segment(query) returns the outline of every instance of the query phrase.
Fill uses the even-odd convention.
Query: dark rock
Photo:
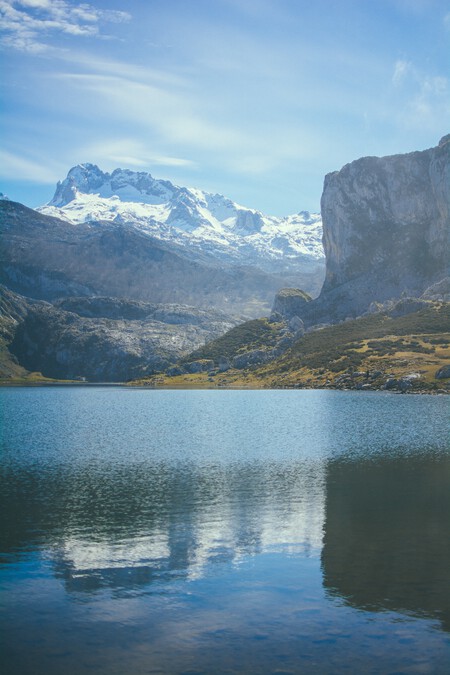
[[[185,364],[186,371],[193,374],[203,372],[210,371],[214,366],[214,361],[208,359],[201,360],[195,361]]]
[[[407,298],[402,298],[394,304],[388,312],[389,316],[395,318],[407,315],[421,310],[429,306],[429,302],[425,300],[421,299],[406,297]]]
[[[252,350],[234,357],[232,363],[233,367],[237,369],[243,369],[247,368],[251,366],[262,364],[270,360],[271,356],[267,351],[261,350]]]
[[[442,367],[435,373],[435,378],[438,379],[445,379],[450,378],[450,364]]]
[[[283,288],[276,294],[271,315],[271,319],[279,316],[288,321],[294,317],[301,317],[304,309],[305,305],[311,301],[311,297],[302,290],[294,288]]]
[[[182,375],[186,374],[186,370],[184,368],[177,366],[173,366],[169,368],[167,368],[166,373],[169,376],[173,377]]]
[[[304,323],[300,317],[296,315],[290,319],[288,324],[290,331],[292,331],[296,336],[297,337],[304,335],[305,331]]]
[[[223,356],[219,358],[218,365],[218,372],[225,372],[229,370],[232,366],[232,365],[228,358],[227,358]]]
[[[224,332],[233,325],[220,313],[210,313],[192,308],[171,306],[168,310],[172,323],[166,323],[152,319],[155,306],[109,298],[70,298],[54,305],[41,301],[32,301],[3,288],[0,309],[0,330],[11,354],[21,366],[30,371],[37,371],[48,377],[67,379],[85,378],[89,381],[122,381],[143,377],[166,369],[183,356]],[[173,319],[178,310],[184,319],[177,323]],[[120,317],[131,315],[145,317],[140,319],[125,319]],[[186,323],[186,316],[192,316],[192,323]],[[80,312],[68,311],[62,307],[69,307]],[[164,308],[157,305],[162,313]]]
[[[416,298],[432,284],[448,275],[448,246],[450,199],[450,141],[446,140],[434,149],[381,158],[368,157],[357,160],[326,176],[322,198],[323,238],[326,257],[326,277],[321,294],[322,300],[333,291],[338,291],[349,300],[350,315],[364,311],[371,302],[399,297],[403,291]],[[340,313],[344,316],[345,307],[340,307]]]
[[[324,323],[336,323],[348,317],[354,318],[368,311],[378,310],[387,301],[400,299],[403,293],[412,298],[419,298],[429,287],[439,283],[449,275],[450,185],[450,136],[446,136],[435,149],[381,158],[368,157],[357,160],[326,176],[321,204],[323,223],[323,240],[326,258],[326,278],[318,298],[306,304],[297,313],[308,328]],[[438,299],[445,296],[447,286],[443,283],[443,293],[437,291]],[[412,310],[412,303],[406,304],[397,311]],[[434,290],[422,300],[433,299]]]

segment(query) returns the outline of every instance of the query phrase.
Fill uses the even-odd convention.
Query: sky
[[[305,210],[319,212],[324,175],[361,156],[395,154],[434,147],[450,129],[450,2],[442,0],[107,0],[82,3],[70,0],[0,0],[0,47],[2,95],[0,141],[0,192],[33,208],[52,199],[56,182],[64,179],[71,166],[91,161],[106,172],[118,167],[150,172],[154,177],[224,195],[245,206],[279,217]]]

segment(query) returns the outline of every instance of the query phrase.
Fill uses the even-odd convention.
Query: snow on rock
[[[101,171],[97,165],[86,163],[72,168],[64,181],[58,183],[54,197],[48,204],[38,209],[42,213],[58,217],[73,223],[107,221],[126,223],[145,231],[157,238],[189,246],[200,252],[205,251],[217,258],[240,264],[254,264],[275,270],[278,263],[294,268],[308,260],[320,264],[324,261],[322,241],[322,223],[320,215],[305,211],[282,218],[265,215],[258,211],[241,206],[221,195],[208,193],[198,189],[177,186],[168,181],[155,179],[149,173],[132,171],[127,169],[116,169],[111,173]]]

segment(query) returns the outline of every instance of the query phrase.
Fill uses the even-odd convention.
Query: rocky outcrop
[[[448,275],[449,258],[450,192],[450,134],[440,141],[439,146],[425,151],[380,158],[368,157],[357,160],[326,176],[321,204],[323,221],[323,240],[326,257],[326,277],[316,309],[322,307],[335,319],[359,315],[365,311],[371,302],[398,298],[403,293],[418,297],[430,286]]]
[[[275,319],[279,317],[284,320],[289,321],[302,315],[307,305],[311,300],[310,296],[302,290],[294,288],[283,288],[276,294],[272,310],[271,318]]]
[[[436,371],[435,376],[436,379],[449,379],[450,377],[450,364],[442,367]]]
[[[450,302],[450,277],[446,277],[440,281],[426,289],[421,298],[427,300],[446,302]]]
[[[3,358],[4,369],[0,361],[0,376],[9,377],[16,374],[10,366],[11,362],[19,364],[27,370],[41,372],[44,376],[62,379],[85,379],[89,381],[124,381],[149,375],[166,368],[187,353],[222,334],[236,323],[221,312],[209,312],[181,306],[163,306],[109,298],[70,298],[61,300],[54,305],[46,302],[28,300],[3,287],[0,309],[0,336],[8,347],[10,359]]]

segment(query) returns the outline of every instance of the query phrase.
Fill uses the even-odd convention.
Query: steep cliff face
[[[336,318],[357,315],[364,311],[372,301],[381,301],[398,297],[403,293],[419,297],[427,287],[448,275],[449,255],[448,242],[450,218],[450,135],[443,138],[437,147],[425,151],[379,158],[368,157],[357,160],[326,176],[322,198],[323,240],[326,257],[326,277],[319,301],[315,309],[327,305]]]

